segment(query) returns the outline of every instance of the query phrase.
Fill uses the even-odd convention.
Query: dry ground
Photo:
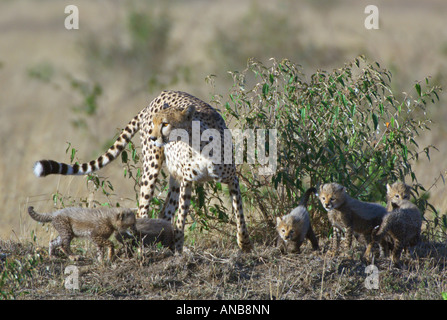
[[[73,247],[83,254],[84,259],[73,263],[62,256],[49,259],[46,247],[38,247],[34,244],[0,241],[0,250],[4,255],[1,267],[13,269],[4,262],[12,263],[15,259],[22,261],[22,280],[8,280],[2,290],[19,299],[87,299],[91,300],[114,299],[236,300],[357,299],[393,299],[424,299],[437,300],[442,299],[442,293],[447,291],[447,248],[445,244],[423,243],[416,247],[414,260],[408,255],[403,255],[401,268],[392,267],[388,259],[376,259],[375,264],[378,271],[378,289],[369,288],[364,284],[371,275],[365,268],[370,264],[360,258],[365,246],[357,245],[351,255],[331,257],[327,254],[327,244],[320,240],[321,251],[312,251],[308,244],[301,254],[283,254],[275,246],[258,243],[252,253],[241,253],[233,243],[224,244],[212,242],[187,247],[182,255],[175,255],[167,249],[159,248],[146,249],[130,259],[119,252],[119,257],[112,263],[97,263],[94,258],[94,251],[91,247],[85,253],[86,243],[75,242]],[[79,272],[79,290],[67,290],[64,283],[71,273],[63,274],[66,268],[75,265]],[[25,262],[38,254],[39,258],[26,277]]]
[[[153,1],[144,7],[140,1],[117,2],[75,1],[80,11],[80,30],[69,31],[64,28],[65,5],[49,1],[0,1],[0,146],[0,201],[2,208],[0,235],[4,239],[28,237],[32,231],[41,232],[25,213],[30,204],[43,211],[54,210],[53,194],[65,196],[66,205],[83,199],[116,202],[131,207],[135,205],[133,182],[124,178],[119,164],[112,164],[99,173],[111,180],[115,188],[114,197],[108,200],[92,194],[84,178],[52,176],[37,180],[32,173],[33,161],[46,158],[69,162],[69,156],[64,154],[69,142],[77,151],[78,161],[87,161],[102,153],[119,130],[162,89],[187,90],[208,102],[213,92],[225,95],[231,84],[227,71],[242,68],[249,57],[254,56],[267,62],[270,56],[287,57],[303,65],[304,71],[309,73],[319,68],[331,70],[361,54],[392,70],[395,92],[411,91],[415,81],[431,77],[434,84],[446,84],[447,30],[445,16],[447,4],[444,0],[416,1],[379,1],[380,29],[372,31],[364,28],[366,2],[349,0],[329,1],[279,1],[276,5],[270,1]],[[141,71],[152,75],[152,69],[141,70],[140,64],[147,62],[144,57],[127,66],[121,52],[129,49],[128,18],[133,11],[156,15],[164,9],[170,24],[164,56],[155,61],[157,81],[148,85]],[[430,132],[421,132],[420,147],[433,144],[440,150],[432,153],[430,162],[423,157],[416,165],[419,181],[428,189],[438,177],[445,175],[447,164],[445,143],[447,132],[443,124],[447,118],[444,95],[440,103],[430,108],[434,123]],[[82,103],[83,96],[69,84],[72,78],[89,84],[98,83],[104,91],[98,98],[96,115],[86,118],[88,129],[77,129],[71,123],[79,117],[72,108]],[[445,186],[441,181],[430,191],[432,202],[443,214],[447,211]],[[204,80],[210,74],[217,75],[216,88],[209,87]],[[102,58],[111,56],[115,59],[102,69]],[[31,75],[36,72],[49,78],[42,81]],[[98,59],[94,54],[99,49],[104,51]],[[137,136],[133,141],[138,145],[140,140]]]

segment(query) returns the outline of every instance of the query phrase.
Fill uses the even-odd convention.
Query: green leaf
[[[354,117],[356,109],[356,105],[354,104],[352,104],[351,109],[351,117]]]
[[[138,156],[137,149],[134,148],[132,151],[132,159],[134,162],[134,163],[138,162]]]
[[[443,300],[447,300],[447,292],[442,292],[441,295],[443,299]]]
[[[415,86],[415,88],[419,96],[420,98],[422,94],[421,93],[421,87],[419,83],[416,83]]]
[[[377,115],[373,113],[372,116],[373,121],[374,125],[374,130],[377,130],[378,124],[378,119]]]
[[[379,106],[380,114],[383,115],[384,113],[384,107],[383,103],[380,103]]]
[[[408,149],[406,145],[402,145],[402,155],[404,159],[404,161],[407,161],[408,155]]]
[[[346,107],[348,103],[346,98],[345,95],[341,95],[343,105]]]
[[[265,99],[269,91],[269,85],[266,83],[264,83],[262,90],[262,92]]]
[[[128,159],[128,155],[126,151],[124,149],[121,154],[121,158],[123,163],[127,163]]]
[[[71,146],[71,143],[69,142],[67,142],[68,146],[65,152],[65,153],[69,153],[68,152]]]

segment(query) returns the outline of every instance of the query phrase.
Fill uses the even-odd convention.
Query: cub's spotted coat
[[[363,202],[353,198],[348,195],[344,186],[336,183],[328,183],[321,186],[319,192],[319,197],[323,206],[328,212],[328,218],[335,230],[332,245],[332,249],[335,253],[338,250],[340,238],[340,232],[346,232],[346,246],[348,250],[351,246],[354,233],[362,234],[368,245],[371,241],[371,234],[374,227],[380,224],[384,215],[387,213],[386,208],[378,204],[373,203]]]
[[[108,248],[108,260],[113,259],[114,249],[113,243],[109,239],[114,232],[123,232],[128,228],[132,228],[136,221],[134,212],[130,209],[114,208],[104,208],[106,207],[88,209],[79,207],[73,208],[65,208],[52,213],[39,213],[35,212],[33,207],[29,207],[28,212],[31,218],[39,222],[51,222],[54,228],[58,231],[59,235],[56,239],[50,241],[49,246],[49,255],[53,256],[55,248],[60,247],[65,254],[72,260],[77,260],[79,257],[73,254],[70,248],[70,244],[73,238],[78,237],[84,237],[88,238],[94,242],[98,249],[98,259],[101,261],[103,257],[103,249]]]
[[[276,227],[279,235],[278,240],[278,244],[282,250],[284,246],[287,251],[291,247],[290,251],[293,252],[300,253],[300,248],[306,237],[310,240],[310,241],[314,250],[319,250],[318,241],[315,235],[310,222],[309,212],[307,210],[307,204],[310,194],[318,192],[315,188],[309,188],[305,193],[298,207],[294,208],[290,213],[282,217],[277,217],[277,225]]]
[[[388,246],[392,247],[392,254],[391,259],[394,264],[398,266],[402,250],[412,248],[420,242],[422,222],[422,215],[417,206],[409,200],[411,192],[409,186],[401,182],[397,182],[392,185],[387,185],[387,195],[389,211],[384,217],[382,223],[373,229],[373,240],[368,247],[365,253],[365,258],[371,258],[373,245],[374,241],[382,241],[384,238],[389,245],[385,248],[388,250]]]
[[[121,243],[126,246],[127,252],[132,252],[133,247],[142,246],[151,246],[160,243],[164,246],[174,250],[174,230],[171,222],[161,219],[153,219],[144,217],[136,219],[135,227],[128,230],[115,232],[115,238]]]
[[[43,177],[51,174],[74,175],[85,175],[100,169],[115,160],[138,130],[140,131],[143,157],[143,173],[140,186],[139,209],[139,217],[146,216],[149,208],[149,203],[153,196],[160,170],[165,158],[171,163],[181,166],[185,159],[179,158],[179,153],[186,154],[181,145],[176,144],[169,148],[156,146],[152,141],[153,133],[153,117],[162,110],[173,108],[177,110],[182,110],[193,107],[194,111],[191,119],[198,122],[200,137],[204,131],[211,129],[214,139],[220,138],[220,142],[228,141],[227,128],[223,119],[217,111],[208,104],[187,93],[174,91],[164,91],[157,97],[151,101],[149,105],[140,112],[129,122],[115,142],[106,152],[95,160],[81,164],[70,165],[50,160],[42,160],[35,163],[34,172],[36,176]],[[252,250],[244,218],[238,178],[236,173],[231,142],[226,144],[221,151],[221,155],[227,155],[226,160],[230,159],[214,166],[215,170],[212,175],[206,177],[228,183],[233,200],[233,209],[237,217],[237,235],[239,247],[245,251]],[[165,206],[160,217],[167,220],[171,220],[179,204],[179,192],[187,197],[180,197],[181,204],[187,206],[190,199],[190,181],[196,181],[192,178],[184,184],[175,176],[171,175],[168,196],[165,202]],[[183,243],[183,234],[181,228],[177,228],[176,249],[181,252]],[[199,144],[201,151],[206,142],[200,141]],[[210,158],[209,154],[204,154],[202,158]],[[199,176],[197,181],[205,180]],[[212,140],[210,135],[208,142]],[[194,165],[190,161],[188,165]],[[192,148],[188,146],[188,151]]]

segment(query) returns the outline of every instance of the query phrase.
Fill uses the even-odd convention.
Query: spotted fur
[[[142,246],[149,246],[160,243],[164,246],[174,250],[174,230],[171,222],[161,219],[153,219],[145,217],[136,219],[135,227],[128,230],[115,232],[115,238],[121,243],[126,246],[126,250],[131,254],[133,247]]]
[[[380,224],[384,215],[387,213],[386,208],[378,204],[373,203],[363,202],[353,198],[348,195],[344,186],[336,183],[329,183],[321,186],[319,192],[319,197],[323,206],[328,212],[328,217],[330,222],[334,228],[334,233],[332,247],[334,251],[338,250],[340,238],[340,232],[346,232],[346,246],[349,250],[352,244],[352,238],[355,233],[362,234],[368,245],[371,241],[371,233],[375,226]]]
[[[376,226],[372,233],[373,237],[372,236],[373,241],[369,244],[365,253],[365,257],[371,257],[373,245],[375,241],[380,241],[385,238],[386,238],[392,249],[392,254],[391,259],[395,266],[399,264],[400,257],[402,250],[409,249],[415,246],[420,242],[422,222],[422,215],[417,206],[410,201],[401,197],[398,199],[394,199],[392,203],[392,210],[384,216],[382,223],[380,225]]]
[[[310,240],[313,250],[318,250],[318,240],[316,237],[311,225],[309,213],[307,210],[307,203],[311,194],[318,191],[314,188],[309,188],[305,193],[299,205],[288,214],[282,217],[277,217],[277,224],[276,228],[279,236],[278,239],[278,245],[284,252],[289,250],[292,252],[300,253],[300,248],[306,237]]]
[[[164,218],[171,220],[177,207],[179,208],[175,231],[175,251],[182,251],[185,224],[190,205],[192,182],[203,182],[213,180],[228,184],[233,201],[233,209],[235,213],[238,232],[237,237],[240,247],[244,250],[249,250],[251,246],[245,225],[238,179],[233,160],[226,164],[225,157],[225,148],[229,147],[224,139],[225,132],[223,127],[219,130],[212,129],[207,133],[208,140],[194,137],[194,124],[202,126],[202,122],[198,122],[197,111],[193,105],[183,109],[173,107],[161,111],[153,116],[153,130],[150,139],[156,146],[164,148],[166,164],[171,177],[170,183],[172,187],[170,193],[170,197],[174,203],[168,203],[165,208]],[[217,113],[211,115],[216,121],[221,119]],[[203,133],[206,128],[199,128]],[[207,148],[213,143],[214,148]]]
[[[33,207],[29,207],[28,212],[31,218],[39,222],[51,222],[54,228],[58,231],[59,235],[56,239],[50,241],[49,246],[49,256],[53,255],[56,248],[60,247],[67,256],[72,260],[77,260],[79,257],[73,254],[70,248],[71,240],[76,237],[84,237],[88,238],[94,242],[98,249],[98,259],[102,261],[104,248],[108,248],[108,257],[110,261],[114,253],[114,245],[108,238],[115,232],[122,232],[135,225],[135,215],[133,211],[129,209],[115,208],[104,208],[106,207],[88,209],[79,207],[73,208],[66,208],[50,213],[39,213],[35,212]]]
[[[153,132],[153,117],[162,110],[173,108],[177,110],[182,110],[193,107],[193,119],[199,122],[200,134],[209,129],[213,134],[214,140],[219,138],[222,142],[229,138],[225,132],[226,124],[218,112],[208,104],[187,93],[175,91],[163,91],[160,95],[151,101],[149,105],[135,116],[124,129],[115,142],[105,153],[96,159],[85,163],[71,165],[49,160],[37,161],[34,166],[35,176],[42,177],[52,174],[73,175],[85,175],[100,169],[116,159],[135,134],[140,131],[143,159],[143,172],[140,186],[139,205],[138,217],[146,216],[149,209],[149,205],[154,193],[160,170],[165,158],[173,166],[182,166],[185,159],[178,156],[185,153],[186,145],[174,144],[169,147],[160,147],[152,142]],[[245,223],[244,218],[238,180],[234,163],[232,145],[227,143],[224,148],[222,154],[226,156],[227,164],[222,163],[215,165],[214,175],[206,175],[209,178],[228,183],[233,200],[233,208],[237,215],[238,231],[238,244],[242,249],[247,251],[251,249],[251,245]],[[191,184],[194,179],[182,180],[171,173],[169,190],[165,205],[160,217],[167,220],[171,220],[179,205],[179,193],[187,197],[180,197],[180,208],[182,208],[180,225],[184,224],[185,211],[184,207],[189,207]],[[183,228],[177,228],[176,249],[181,251],[183,242],[183,232],[178,231]],[[193,173],[195,163],[189,162]],[[199,159],[210,158],[210,155],[205,155]],[[204,146],[204,141],[198,147]]]

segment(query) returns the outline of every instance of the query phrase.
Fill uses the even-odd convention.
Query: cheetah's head
[[[401,201],[404,200],[410,200],[411,192],[411,187],[402,182],[396,182],[391,185],[387,184],[387,202],[391,204],[393,208],[394,207],[398,207]]]
[[[346,198],[346,191],[345,187],[336,183],[328,183],[320,186],[319,195],[320,202],[327,211],[338,208],[345,202]]]
[[[152,132],[150,138],[151,142],[158,147],[162,147],[171,141],[176,141],[178,137],[182,137],[188,134],[185,129],[191,126],[191,122],[195,112],[195,106],[192,105],[184,109],[176,108],[171,107],[171,108],[164,109],[154,115],[152,122],[153,122]]]
[[[297,230],[296,222],[292,217],[286,216],[284,217],[277,217],[277,223],[276,228],[279,235],[283,240],[287,242],[291,240],[295,240],[299,234],[295,231]]]

